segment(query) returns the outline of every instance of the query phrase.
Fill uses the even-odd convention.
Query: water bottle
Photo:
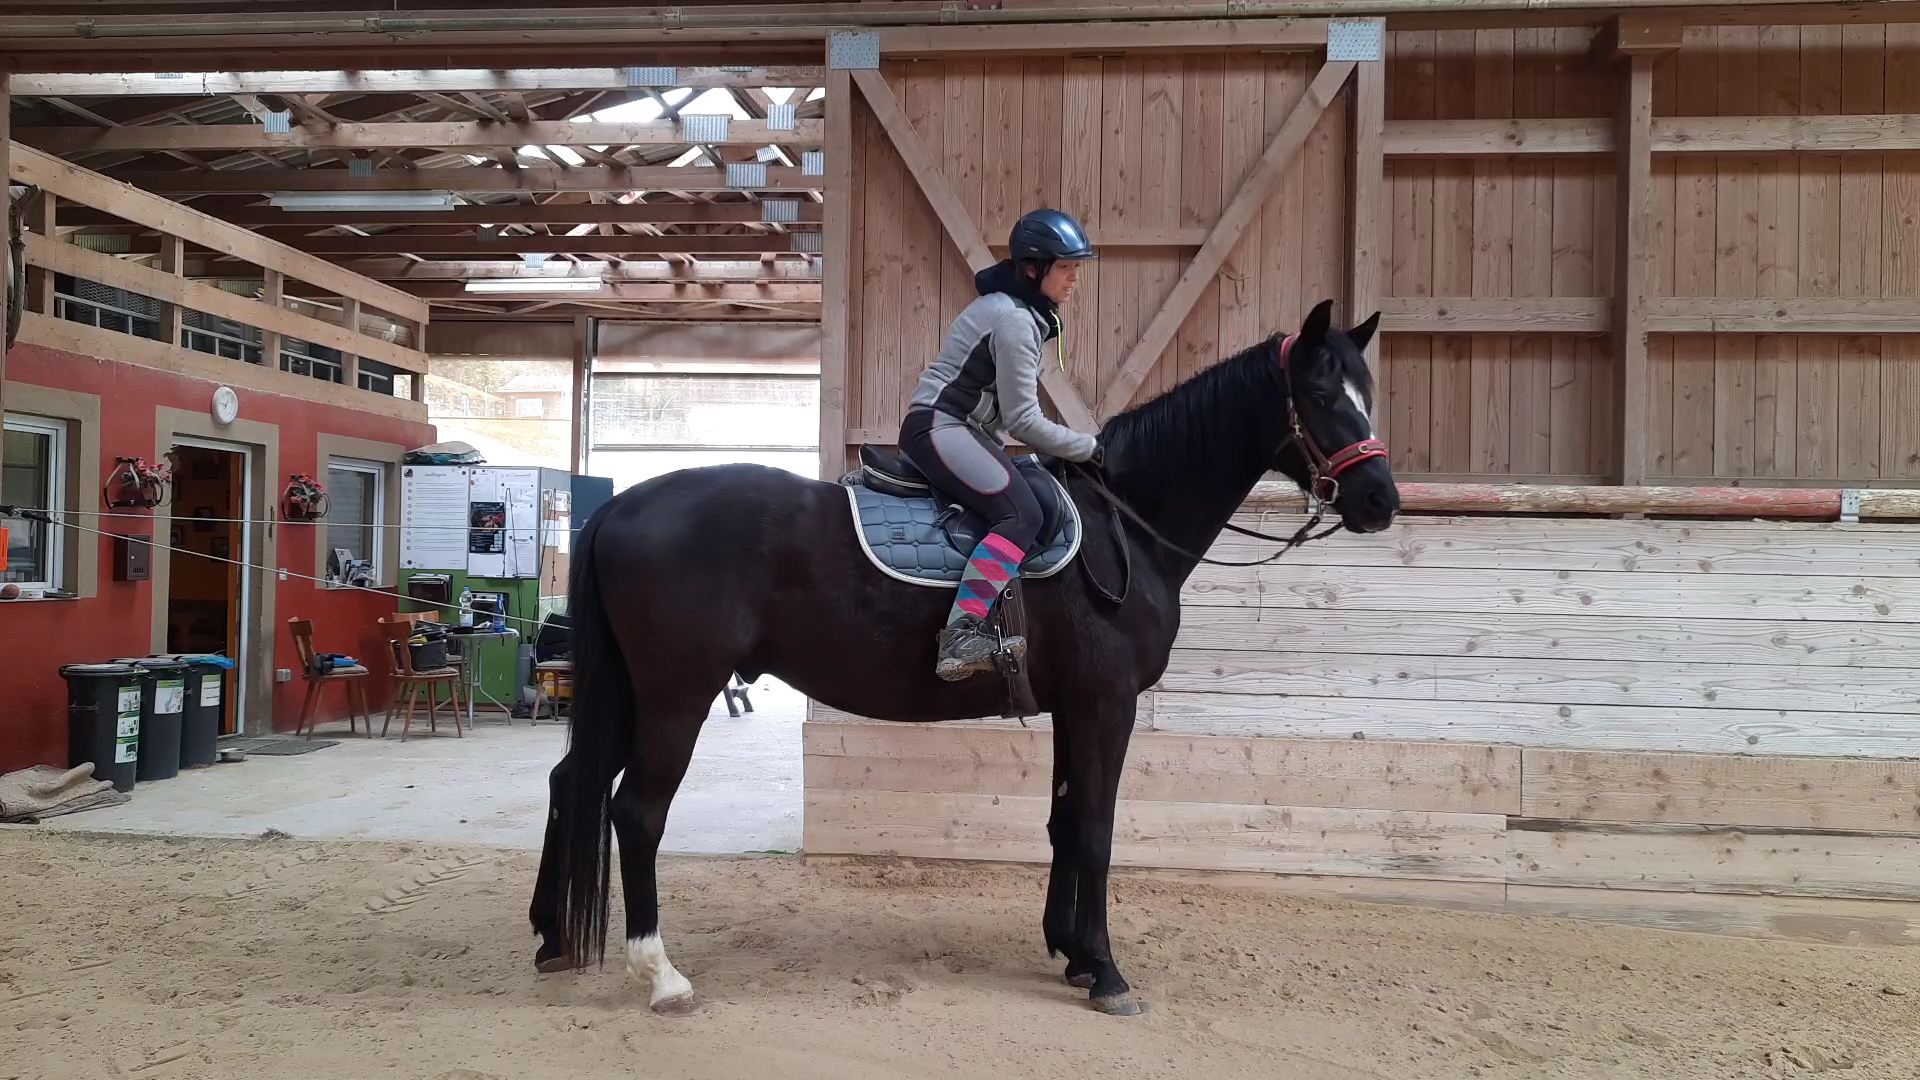
[[[472,591],[470,587],[464,587],[459,597],[459,625],[467,627],[472,626],[474,617],[470,606],[472,598]]]

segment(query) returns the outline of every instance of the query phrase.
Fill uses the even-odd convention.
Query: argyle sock
[[[1023,551],[1005,538],[990,532],[978,544],[969,559],[946,625],[952,626],[968,613],[985,620],[1004,587],[1016,576],[1025,556]]]

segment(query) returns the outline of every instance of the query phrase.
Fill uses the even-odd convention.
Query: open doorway
[[[175,480],[166,617],[167,652],[179,653],[215,653],[238,659],[243,655],[244,611],[243,566],[246,561],[248,453],[240,448],[184,442],[174,446]],[[239,731],[238,701],[244,700],[238,692],[222,694],[222,734]]]

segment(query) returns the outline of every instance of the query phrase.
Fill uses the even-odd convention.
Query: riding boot
[[[946,681],[957,681],[996,669],[995,656],[1003,651],[1016,662],[1024,657],[1026,640],[1018,636],[1000,638],[984,620],[973,614],[963,614],[960,620],[944,628],[939,635],[939,656],[936,667],[937,676]]]
[[[1024,655],[1025,641],[1017,637],[1002,640],[987,623],[999,594],[1017,577],[1025,555],[1021,548],[998,533],[989,533],[980,540],[970,557],[944,629],[940,633],[936,674],[943,679],[954,682],[995,668],[994,656],[1004,649],[1017,661]]]

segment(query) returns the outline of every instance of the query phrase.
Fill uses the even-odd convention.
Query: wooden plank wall
[[[1920,478],[1920,342],[1915,334],[1650,334],[1647,475],[1671,482],[1767,481],[1910,482]],[[1653,297],[1920,298],[1920,153],[1655,154],[1650,229]],[[1611,347],[1604,335],[1520,333],[1490,334],[1394,333],[1383,340],[1390,431],[1400,472],[1410,477],[1513,476],[1606,483],[1619,465]],[[1391,210],[1385,279],[1391,297],[1603,297],[1613,290],[1614,163],[1611,155],[1391,158],[1387,165]],[[1653,108],[1656,117],[1920,113],[1920,28],[1903,25],[1689,27],[1682,48],[1655,61]],[[1608,117],[1619,72],[1593,55],[1590,28],[1392,32],[1387,71],[1389,121]]]
[[[1319,69],[1318,54],[1211,53],[1076,58],[888,60],[882,71],[919,136],[996,252],[1018,214],[1041,204],[1076,213],[1103,244],[1102,258],[1083,273],[1079,295],[1065,313],[1067,366],[1084,399],[1096,401],[1198,247],[1142,245],[1142,236],[1210,227]],[[890,442],[918,374],[938,349],[952,319],[975,295],[970,272],[865,102],[854,105],[853,295],[847,392],[849,428]],[[1317,300],[1345,296],[1348,110],[1345,95],[1326,112],[1282,178],[1276,192],[1135,396],[1141,401],[1277,330],[1292,329]],[[1012,117],[1010,124],[988,124],[989,116]]]
[[[1411,517],[1373,537],[1342,535],[1258,568],[1201,567],[1184,595],[1183,628],[1161,683],[1144,702],[1128,764],[1114,857],[1123,865],[1337,878],[1311,887],[1353,893],[1827,938],[1878,932],[1731,898],[1774,897],[1920,900],[1920,525]],[[808,853],[1044,861],[1051,734],[992,719],[938,727],[885,726],[815,708],[805,734]],[[1256,541],[1224,540],[1218,558],[1247,558]],[[1285,516],[1241,522],[1287,532]],[[1624,890],[1604,903],[1587,890]]]

